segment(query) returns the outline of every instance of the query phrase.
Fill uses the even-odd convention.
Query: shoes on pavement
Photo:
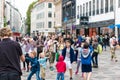
[[[94,68],[98,68],[98,65],[93,65],[92,67]]]
[[[115,60],[115,62],[118,62],[118,60]]]
[[[50,67],[50,70],[53,71],[55,69],[52,67]]]
[[[42,78],[41,78],[41,80],[46,80]]]
[[[26,68],[21,69],[24,70],[26,70]]]
[[[29,72],[29,70],[26,71]]]
[[[73,80],[73,78],[70,78],[70,80]]]
[[[78,73],[78,69],[75,73],[76,76]]]
[[[84,76],[82,72],[82,74],[82,79]]]

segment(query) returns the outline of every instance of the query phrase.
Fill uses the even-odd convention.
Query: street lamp
[[[116,16],[117,18],[116,11],[116,7],[117,9],[116,4],[116,0],[114,0],[114,13],[115,25],[115,35],[117,39],[118,37],[118,29],[116,25]]]

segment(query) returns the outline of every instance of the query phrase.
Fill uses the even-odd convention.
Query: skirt
[[[82,70],[82,72],[92,72],[92,65],[90,64],[82,64],[82,68],[81,66]]]

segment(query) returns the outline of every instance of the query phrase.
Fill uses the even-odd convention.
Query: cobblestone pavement
[[[91,80],[120,80],[120,49],[116,51],[117,56],[118,60],[118,62],[112,62],[110,58],[110,52],[109,47],[107,51],[103,51],[103,53],[99,55],[99,68],[97,69],[93,69]],[[52,71],[49,70],[49,67],[47,67],[46,72],[46,80],[56,80],[56,70]],[[78,75],[73,74],[73,80],[83,80],[81,76],[81,72],[80,70]],[[24,71],[23,72],[22,80],[26,80],[26,79],[28,75],[28,73]],[[67,69],[67,72],[65,74],[65,80],[69,80],[69,72]],[[76,64],[73,64],[73,73],[75,73],[76,68]],[[34,75],[33,78],[30,80],[36,80]]]

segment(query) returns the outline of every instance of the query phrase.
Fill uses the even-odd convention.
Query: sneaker
[[[46,80],[42,78],[41,78],[41,80]]]
[[[84,76],[82,72],[82,74],[82,79]]]
[[[53,71],[55,69],[52,67],[50,67],[50,70]]]
[[[118,60],[115,60],[115,62],[118,62]]]
[[[78,73],[78,69],[75,73],[76,76]]]
[[[21,69],[24,70],[26,70],[26,68]]]
[[[98,65],[97,65],[95,66],[94,67],[94,68],[98,68]]]
[[[51,69],[51,66],[48,68]]]
[[[70,78],[70,80],[73,80],[73,78]]]
[[[29,70],[26,71],[29,72]]]

